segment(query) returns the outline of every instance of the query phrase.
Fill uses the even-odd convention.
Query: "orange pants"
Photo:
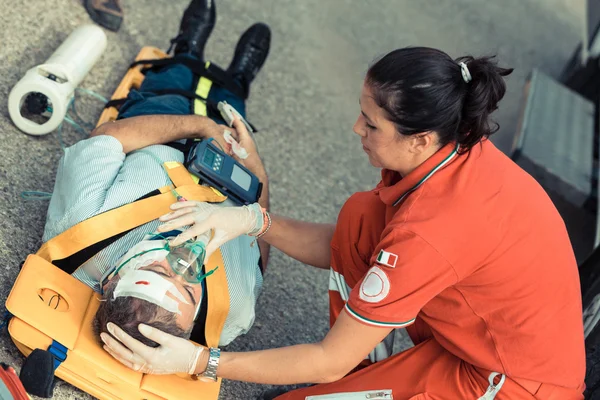
[[[368,399],[421,400],[442,400],[479,399],[489,387],[488,377],[494,371],[485,371],[470,364],[455,356],[442,347],[433,337],[429,326],[417,317],[415,323],[406,328],[416,346],[372,365],[365,361],[355,371],[338,381],[295,390],[276,398],[279,400],[303,400],[308,396],[339,394],[334,400],[341,400],[345,398],[341,393],[364,392],[364,397],[348,397],[348,399],[363,398]],[[552,385],[513,379],[506,377],[504,383],[494,399],[499,400],[583,400],[583,387],[576,390]],[[377,395],[391,391],[393,397]],[[337,309],[334,296],[332,296],[332,309]],[[333,310],[337,316],[341,310]]]
[[[410,349],[364,368],[345,377],[336,382],[318,385],[296,390],[277,397],[277,400],[303,400],[307,397],[327,394],[370,391],[377,393],[387,389],[392,391],[394,400],[440,400],[479,399],[488,388],[488,372],[481,371],[448,352],[431,338]],[[530,393],[514,381],[506,377],[504,384],[496,396],[495,400],[532,400],[536,399],[553,400],[583,400],[582,392],[544,384],[537,384],[533,389],[535,394]],[[377,397],[372,393],[370,398],[365,393],[365,399],[375,399],[387,397]],[[345,397],[336,397],[335,400],[341,400]]]

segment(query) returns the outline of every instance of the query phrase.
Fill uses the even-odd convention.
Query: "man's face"
[[[169,265],[166,259],[161,260],[163,261],[153,263],[147,266],[142,267],[139,269],[153,272],[172,283],[186,301],[188,303],[178,302],[180,314],[176,318],[178,326],[184,330],[188,330],[192,327],[197,309],[202,297],[202,283],[192,284],[188,282],[181,276],[176,274]],[[117,277],[106,283],[105,288],[112,282],[114,285],[114,279],[120,279]],[[168,294],[167,295],[176,300],[178,300]]]
[[[177,315],[177,323],[182,329],[186,330],[190,328],[194,322],[195,314],[202,296],[202,284],[192,284],[188,282],[181,276],[175,273],[169,265],[166,259],[163,260],[141,268],[139,269],[154,272],[175,285],[175,287],[185,299],[187,303],[179,302],[179,308],[180,314]]]

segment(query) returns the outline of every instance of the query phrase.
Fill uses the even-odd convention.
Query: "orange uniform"
[[[477,399],[487,391],[489,374],[497,372],[496,383],[505,375],[495,399],[583,399],[585,359],[581,301],[577,266],[563,221],[543,189],[488,140],[463,155],[449,144],[404,178],[392,171],[383,170],[381,182],[373,191],[354,194],[341,210],[332,244],[330,289],[331,323],[343,310],[364,324],[397,328],[406,327],[416,347],[392,357],[389,337],[370,356],[372,364],[334,383],[297,390],[279,398],[284,399],[303,399],[307,396],[331,393],[371,391],[370,398],[385,389],[392,390],[394,399]]]

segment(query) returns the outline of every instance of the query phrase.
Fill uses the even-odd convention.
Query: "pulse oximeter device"
[[[261,194],[263,185],[256,176],[232,157],[223,152],[215,143],[213,138],[200,141],[190,152],[185,165],[189,172],[195,175],[203,182],[213,187],[221,192],[238,205],[247,205],[257,202]]]

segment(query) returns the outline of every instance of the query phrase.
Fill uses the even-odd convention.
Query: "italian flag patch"
[[[390,253],[383,250],[382,249],[377,257],[377,263],[393,268],[395,268],[398,257],[396,254]]]

